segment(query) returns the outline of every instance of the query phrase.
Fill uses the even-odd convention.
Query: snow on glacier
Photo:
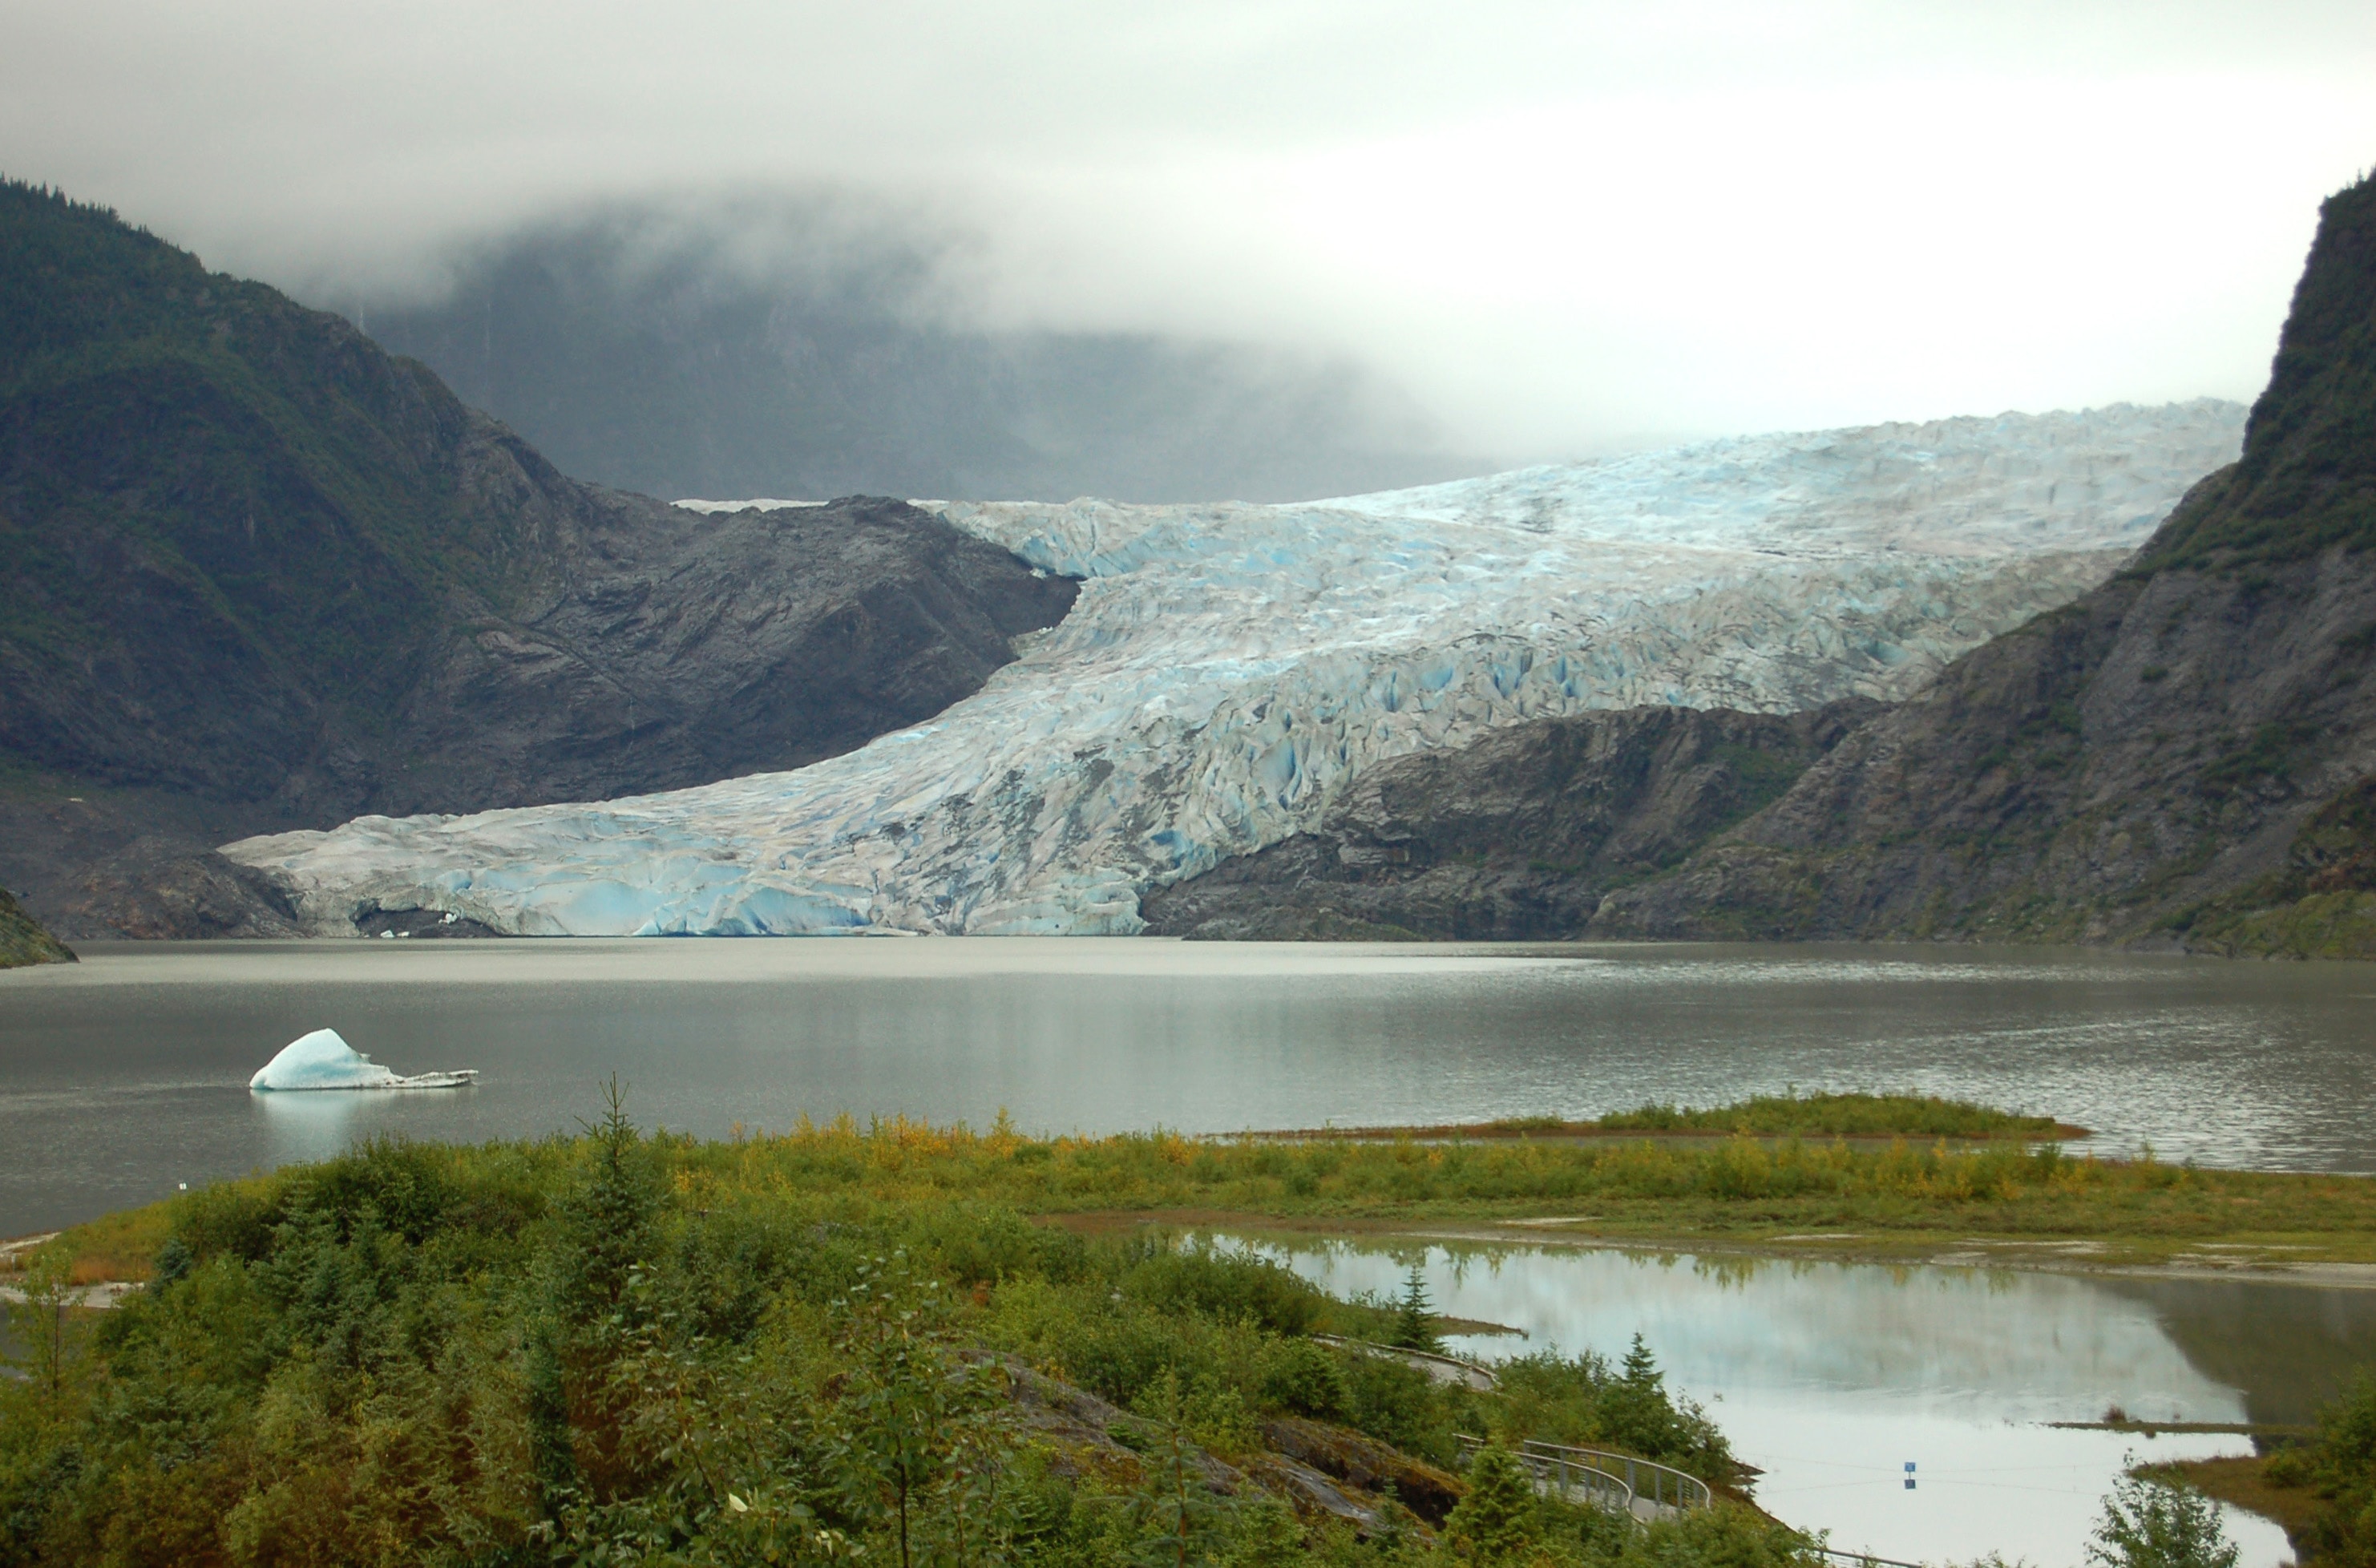
[[[277,874],[317,930],[342,932],[370,909],[445,910],[517,934],[1135,932],[1140,894],[1308,826],[1363,766],[1530,719],[1654,703],[1788,712],[1854,693],[1903,699],[1954,656],[2095,585],[2149,533],[2190,483],[2237,456],[2244,410],[2229,402],[2198,402],[1743,438],[1384,493],[1286,505],[921,503],[1043,569],[1085,579],[1064,623],[1018,640],[1018,659],[936,719],[808,767],[638,798],[444,817],[361,818],[335,829],[244,839],[223,852]]]

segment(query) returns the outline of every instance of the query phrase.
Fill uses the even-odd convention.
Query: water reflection
[[[381,1132],[402,1131],[402,1099],[425,1098],[431,1091],[378,1091],[249,1092],[250,1113],[262,1126],[263,1164],[268,1167],[331,1158]],[[472,1092],[468,1088],[434,1091],[437,1096],[462,1096]]]
[[[2282,966],[2095,954],[1871,948],[1456,948],[1058,939],[93,944],[82,964],[0,973],[0,1235],[46,1228],[318,1147],[248,1103],[246,1080],[282,1044],[325,1024],[398,1070],[472,1066],[487,1075],[469,1095],[378,1097],[355,1108],[348,1131],[473,1140],[570,1131],[613,1070],[631,1082],[637,1119],[709,1136],[841,1111],[988,1122],[1004,1107],[1029,1130],[1108,1132],[1162,1123],[1189,1131],[1604,1111],[1658,1099],[1708,1104],[1784,1088],[1913,1087],[2046,1111],[2097,1128],[2112,1148],[2148,1139],[2171,1158],[2284,1168],[2376,1170],[2376,1045],[2366,1027],[2376,967]]]
[[[2076,1563],[2103,1497],[2129,1460],[2246,1452],[2248,1439],[2213,1434],[2141,1436],[2043,1426],[2042,1422],[2095,1420],[2115,1403],[2134,1417],[2210,1422],[2297,1418],[2332,1384],[2336,1369],[2376,1348],[2376,1292],[2096,1277],[1996,1270],[1903,1267],[1566,1249],[1247,1237],[1334,1294],[1395,1296],[1411,1262],[1420,1262],[1441,1313],[1522,1329],[1527,1336],[1455,1336],[1455,1350],[1486,1360],[1545,1345],[1618,1357],[1641,1332],[1675,1385],[1704,1403],[1746,1460],[1766,1471],[1756,1491],[1763,1504],[1796,1525],[1832,1529],[1835,1545],[1911,1561],[1967,1560],[1991,1549],[2043,1565]],[[2247,1563],[2275,1564],[2289,1556],[2281,1530],[2264,1521],[2230,1514]],[[1916,1490],[1903,1487],[1907,1461],[1918,1465]]]

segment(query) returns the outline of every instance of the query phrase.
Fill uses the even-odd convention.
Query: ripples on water
[[[2098,1129],[2109,1149],[2150,1141],[2164,1158],[2295,1169],[2376,1170],[2376,968],[2008,950],[1849,947],[1467,947],[1187,944],[1097,939],[583,941],[92,945],[83,964],[0,975],[0,1235],[71,1221],[212,1177],[334,1152],[357,1136],[386,1133],[470,1140],[567,1131],[594,1109],[596,1082],[619,1072],[639,1120],[712,1136],[847,1111],[986,1123],[1003,1107],[1031,1130],[1106,1132],[1163,1124],[1189,1131],[1596,1114],[1656,1099],[1711,1104],[1768,1090],[1908,1087],[2040,1111]],[[472,1091],[308,1097],[249,1096],[245,1079],[289,1039],[326,1024],[400,1072],[469,1065],[485,1075]]]

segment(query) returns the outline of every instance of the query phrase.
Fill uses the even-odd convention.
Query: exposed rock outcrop
[[[33,904],[96,933],[230,934],[268,930],[269,905],[232,897],[241,876],[201,853],[224,838],[377,814],[451,813],[639,793],[805,765],[926,718],[980,687],[1020,634],[1055,624],[1075,588],[899,501],[855,497],[826,506],[707,516],[564,478],[505,427],[463,405],[422,364],[388,356],[340,318],[303,309],[267,287],[206,271],[195,256],[43,191],[6,184],[0,201],[0,760],[37,781],[8,792],[9,825],[84,794],[86,853],[0,843],[0,865]],[[105,803],[129,789],[211,806],[168,826]]]
[[[2188,943],[2225,950],[2369,952],[2376,922],[2352,914],[2376,887],[2366,849],[2366,779],[2376,767],[2376,683],[2367,680],[2376,611],[2376,573],[2342,550],[2269,568],[2257,579],[2181,568],[2121,580],[1952,666],[1934,690],[1854,733],[1768,810],[1669,875],[1611,895],[1591,924],[1593,935],[1669,937],[1929,937]],[[2303,943],[2284,937],[2285,908],[2314,895],[2325,902],[2301,916],[2337,928]]]
[[[2376,181],[2366,180],[2330,199],[2239,461],[2197,485],[2128,569],[2109,584],[1952,664],[1930,691],[1854,733],[1767,810],[1669,875],[1610,896],[1591,932],[1612,936],[1973,937],[2157,943],[2225,952],[2376,957]]]
[[[1792,717],[1671,707],[1644,707],[1545,720],[1491,733],[1467,746],[1399,758],[1363,772],[1317,828],[1152,895],[1142,907],[1153,933],[1218,939],[1549,939],[1580,934],[1608,889],[1670,867],[1708,838],[1772,801],[1849,731],[1884,705],[1856,697]]]
[[[1157,929],[1199,935],[1692,938],[1926,938],[2114,942],[2229,953],[2376,957],[2376,179],[2330,199],[2240,459],[2196,485],[2125,569],[2101,587],[1954,660],[1926,691],[1851,728],[1836,707],[1803,731],[1739,715],[1619,714],[1530,727],[1372,770],[1318,830],[1237,861],[1150,899]]]

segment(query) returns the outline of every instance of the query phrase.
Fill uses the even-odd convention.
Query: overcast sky
[[[2323,196],[2376,161],[2376,3],[1930,3],[1301,0],[1148,4],[1117,0],[873,0],[864,5],[461,0],[11,0],[0,13],[0,170],[106,202],[223,267],[315,291],[422,293],[471,242],[605,200],[719,203],[755,194],[824,195],[869,242],[912,237],[942,257],[941,308],[967,322],[1216,334],[1360,359],[1411,389],[1473,450],[1546,457],[1659,437],[2257,392]]]

